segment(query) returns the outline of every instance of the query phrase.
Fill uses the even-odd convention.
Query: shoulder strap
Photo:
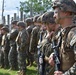
[[[71,25],[73,26],[70,26],[66,28],[65,27],[64,38],[63,36],[64,40],[64,49],[67,47],[68,43],[67,44],[67,39],[66,39],[68,35],[68,34],[72,28],[76,27],[76,25]]]

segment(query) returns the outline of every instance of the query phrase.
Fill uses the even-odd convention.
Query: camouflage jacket
[[[19,47],[20,51],[23,50],[27,49],[29,41],[29,35],[27,31],[25,30],[27,29],[25,29],[21,31],[20,30],[16,39],[16,41]]]
[[[10,42],[8,38],[8,36],[9,35],[5,34],[2,36],[2,40],[1,45],[3,47],[3,51],[8,52],[9,52],[10,48]]]
[[[31,33],[33,28],[36,26],[33,25],[31,25],[27,27],[26,30],[28,32],[29,36],[29,45],[30,43]]]
[[[63,66],[67,67],[65,65],[69,66],[64,72],[62,69],[63,73],[63,75],[76,75],[76,27],[75,25],[71,25],[71,26],[61,29],[61,35],[62,33],[61,37],[62,35],[62,41],[61,45],[60,50],[62,53],[60,53],[61,55],[60,54],[61,62],[64,63],[64,62],[69,63],[67,64],[62,65],[64,64],[60,65],[64,67],[61,68],[65,67]],[[65,61],[64,59],[63,61],[61,60],[65,58],[61,58],[66,56],[63,56],[66,54],[67,54],[65,59]],[[70,65],[69,67],[70,62],[72,62],[73,61],[73,63],[71,63],[71,66]],[[70,55],[70,53],[71,53],[71,54]],[[73,55],[72,56],[72,54],[73,54]],[[67,58],[68,58],[68,59],[67,60]],[[75,61],[74,61],[74,60],[75,60]]]
[[[31,33],[30,43],[29,50],[31,52],[35,52],[37,50],[37,46],[39,38],[39,36],[38,38],[40,28],[41,27],[38,26],[34,27]]]
[[[72,48],[73,52],[74,50],[75,58],[75,62],[72,67],[71,67],[62,75],[76,75],[76,27],[72,28],[68,34],[68,38],[70,42],[69,43]],[[69,37],[70,37],[70,38],[69,39]]]

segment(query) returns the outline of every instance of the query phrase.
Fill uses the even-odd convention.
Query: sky
[[[26,0],[4,0],[4,17],[5,16],[9,14],[13,15],[13,14],[18,12],[18,9],[15,7],[19,7],[20,3],[20,1],[23,2]],[[3,0],[0,0],[0,18],[2,14],[2,2]]]
[[[18,13],[18,9],[15,7],[19,7],[20,3],[20,1],[24,2],[26,0],[4,0],[4,17],[5,16],[9,14],[13,16],[14,13]],[[1,18],[2,10],[2,2],[3,0],[0,0],[0,16]],[[75,1],[76,3],[76,0],[74,0]]]

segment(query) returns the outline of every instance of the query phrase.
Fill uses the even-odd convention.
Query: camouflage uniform
[[[18,34],[18,30],[16,29],[12,29],[9,36],[10,44],[10,49],[8,57],[9,61],[10,69],[14,70],[18,69],[17,56],[17,48],[16,41],[15,40]]]
[[[49,57],[52,52],[53,52],[52,48],[52,44],[51,39],[52,41],[52,35],[50,35],[52,32],[52,27],[49,27],[49,29],[47,29],[47,33],[44,34],[43,39],[41,43],[42,44],[42,48],[41,48],[43,52],[45,55],[45,56]],[[52,24],[55,24],[54,17],[53,19],[54,12],[50,11],[52,12],[47,12],[42,15],[42,21],[45,25],[49,26],[49,25],[53,26],[51,25],[55,26]],[[54,67],[51,66],[47,63],[49,62],[46,62],[45,71],[46,75],[53,75],[54,73]]]
[[[67,51],[68,50],[68,47],[71,47],[71,48],[69,48],[69,50],[72,50],[68,52],[66,52],[67,54],[69,54],[69,55],[66,55],[65,52],[61,54],[63,54],[63,56],[65,56],[66,57],[65,61],[64,60],[62,60],[64,62],[62,65],[62,66],[64,65],[64,63],[65,63],[65,66],[68,64],[68,66],[67,67],[65,67],[65,69],[68,68],[68,71],[65,71],[63,70],[64,71],[64,74],[63,75],[76,75],[76,62],[75,61],[76,61],[76,39],[75,38],[76,38],[76,26],[74,28],[72,28],[73,27],[73,25],[72,26],[70,26],[71,27],[71,30],[68,32],[68,36],[66,35],[66,33],[64,33],[66,37],[67,36],[67,43],[69,46],[66,46],[67,48],[66,49],[64,48]],[[67,29],[69,29],[69,27],[66,28],[65,29],[67,33],[68,30]],[[62,41],[65,41],[63,40],[65,38],[63,37]],[[65,63],[65,61],[68,61]],[[69,58],[68,60],[66,59]],[[61,57],[64,58],[64,57]],[[64,67],[61,67],[64,68]],[[63,32],[62,33],[63,33]],[[65,43],[66,44],[66,43]],[[70,44],[70,45],[69,44]],[[73,65],[73,66],[72,66]]]
[[[5,66],[4,65],[3,60],[4,62],[3,57],[3,53],[1,49],[1,45],[3,33],[1,32],[1,28],[5,25],[1,24],[0,25],[0,66],[1,68]]]
[[[29,42],[27,54],[27,62],[28,60],[27,66],[30,65],[28,66],[32,66],[34,58],[33,57],[33,53],[32,55],[29,51],[30,41],[32,29],[36,26],[33,24],[33,22],[32,18],[27,18],[25,22],[26,22],[27,26],[27,28],[26,29],[29,34]]]
[[[41,43],[40,41],[40,46],[41,46],[40,50],[44,53],[45,56],[49,57],[52,52],[51,47],[51,41],[46,38],[47,34],[46,32],[43,37],[43,39]],[[49,75],[51,70],[50,71],[51,66],[46,62],[45,67],[45,74],[48,75]]]
[[[61,45],[59,49],[61,50],[59,50],[60,54],[60,57],[61,61],[60,59],[61,63],[61,67],[60,65],[61,69],[62,73],[63,71],[63,75],[76,75],[76,25],[72,24],[64,28],[62,28],[60,32],[57,33],[61,33],[61,36],[59,36],[63,38],[62,39]],[[74,1],[72,0],[55,0],[53,4],[53,8],[55,9],[56,7],[60,9],[60,10],[64,12],[65,11],[66,12],[70,12],[72,17],[75,13],[76,15],[76,5]],[[67,17],[68,16],[64,17],[67,18]]]
[[[37,46],[39,38],[39,34],[40,26],[39,25],[35,25],[36,22],[37,24],[37,18],[40,16],[38,15],[37,15],[33,17],[33,21],[35,26],[32,30],[31,35],[30,42],[29,51],[32,53],[34,53],[34,58],[37,63]]]
[[[23,29],[21,29],[22,30],[18,29],[20,30],[17,37],[16,40],[18,47],[17,45],[18,57],[18,62],[19,68],[20,72],[19,70],[19,75],[22,73],[22,75],[26,75],[26,71],[25,73],[26,69],[26,52],[28,49],[28,45],[29,37],[28,33],[25,28],[26,26],[24,22],[19,22],[18,25],[20,29],[22,26]]]
[[[41,27],[37,26],[35,27],[34,27],[31,33],[30,45],[29,50],[30,52],[34,53],[34,57],[36,62],[37,62],[37,46],[39,38],[39,33],[37,32],[41,29],[39,28]]]
[[[76,14],[73,18],[73,23],[76,24]]]
[[[16,41],[15,41],[18,34],[18,29],[16,28],[17,26],[17,22],[19,21],[14,21],[10,24],[12,25],[12,29],[10,33],[9,34],[10,45],[10,49],[8,57],[9,60],[10,70],[14,70],[18,69],[17,56],[17,48]]]
[[[8,54],[10,49],[10,45],[9,47],[10,43],[8,38],[8,34],[7,34],[9,31],[10,30],[6,27],[8,26],[4,26],[1,28],[4,32],[5,30],[5,32],[2,38],[2,44],[1,42],[2,48],[2,50],[4,54],[4,68],[8,68],[9,67]]]

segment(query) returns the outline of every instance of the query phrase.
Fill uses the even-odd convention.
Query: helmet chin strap
[[[60,16],[60,12],[58,12],[58,17],[59,17],[58,21],[62,19],[69,18],[71,18],[75,16],[73,15],[65,16],[61,17],[63,16]]]
[[[59,17],[59,21],[61,19],[69,18],[72,18],[73,16],[72,15],[70,16]]]

